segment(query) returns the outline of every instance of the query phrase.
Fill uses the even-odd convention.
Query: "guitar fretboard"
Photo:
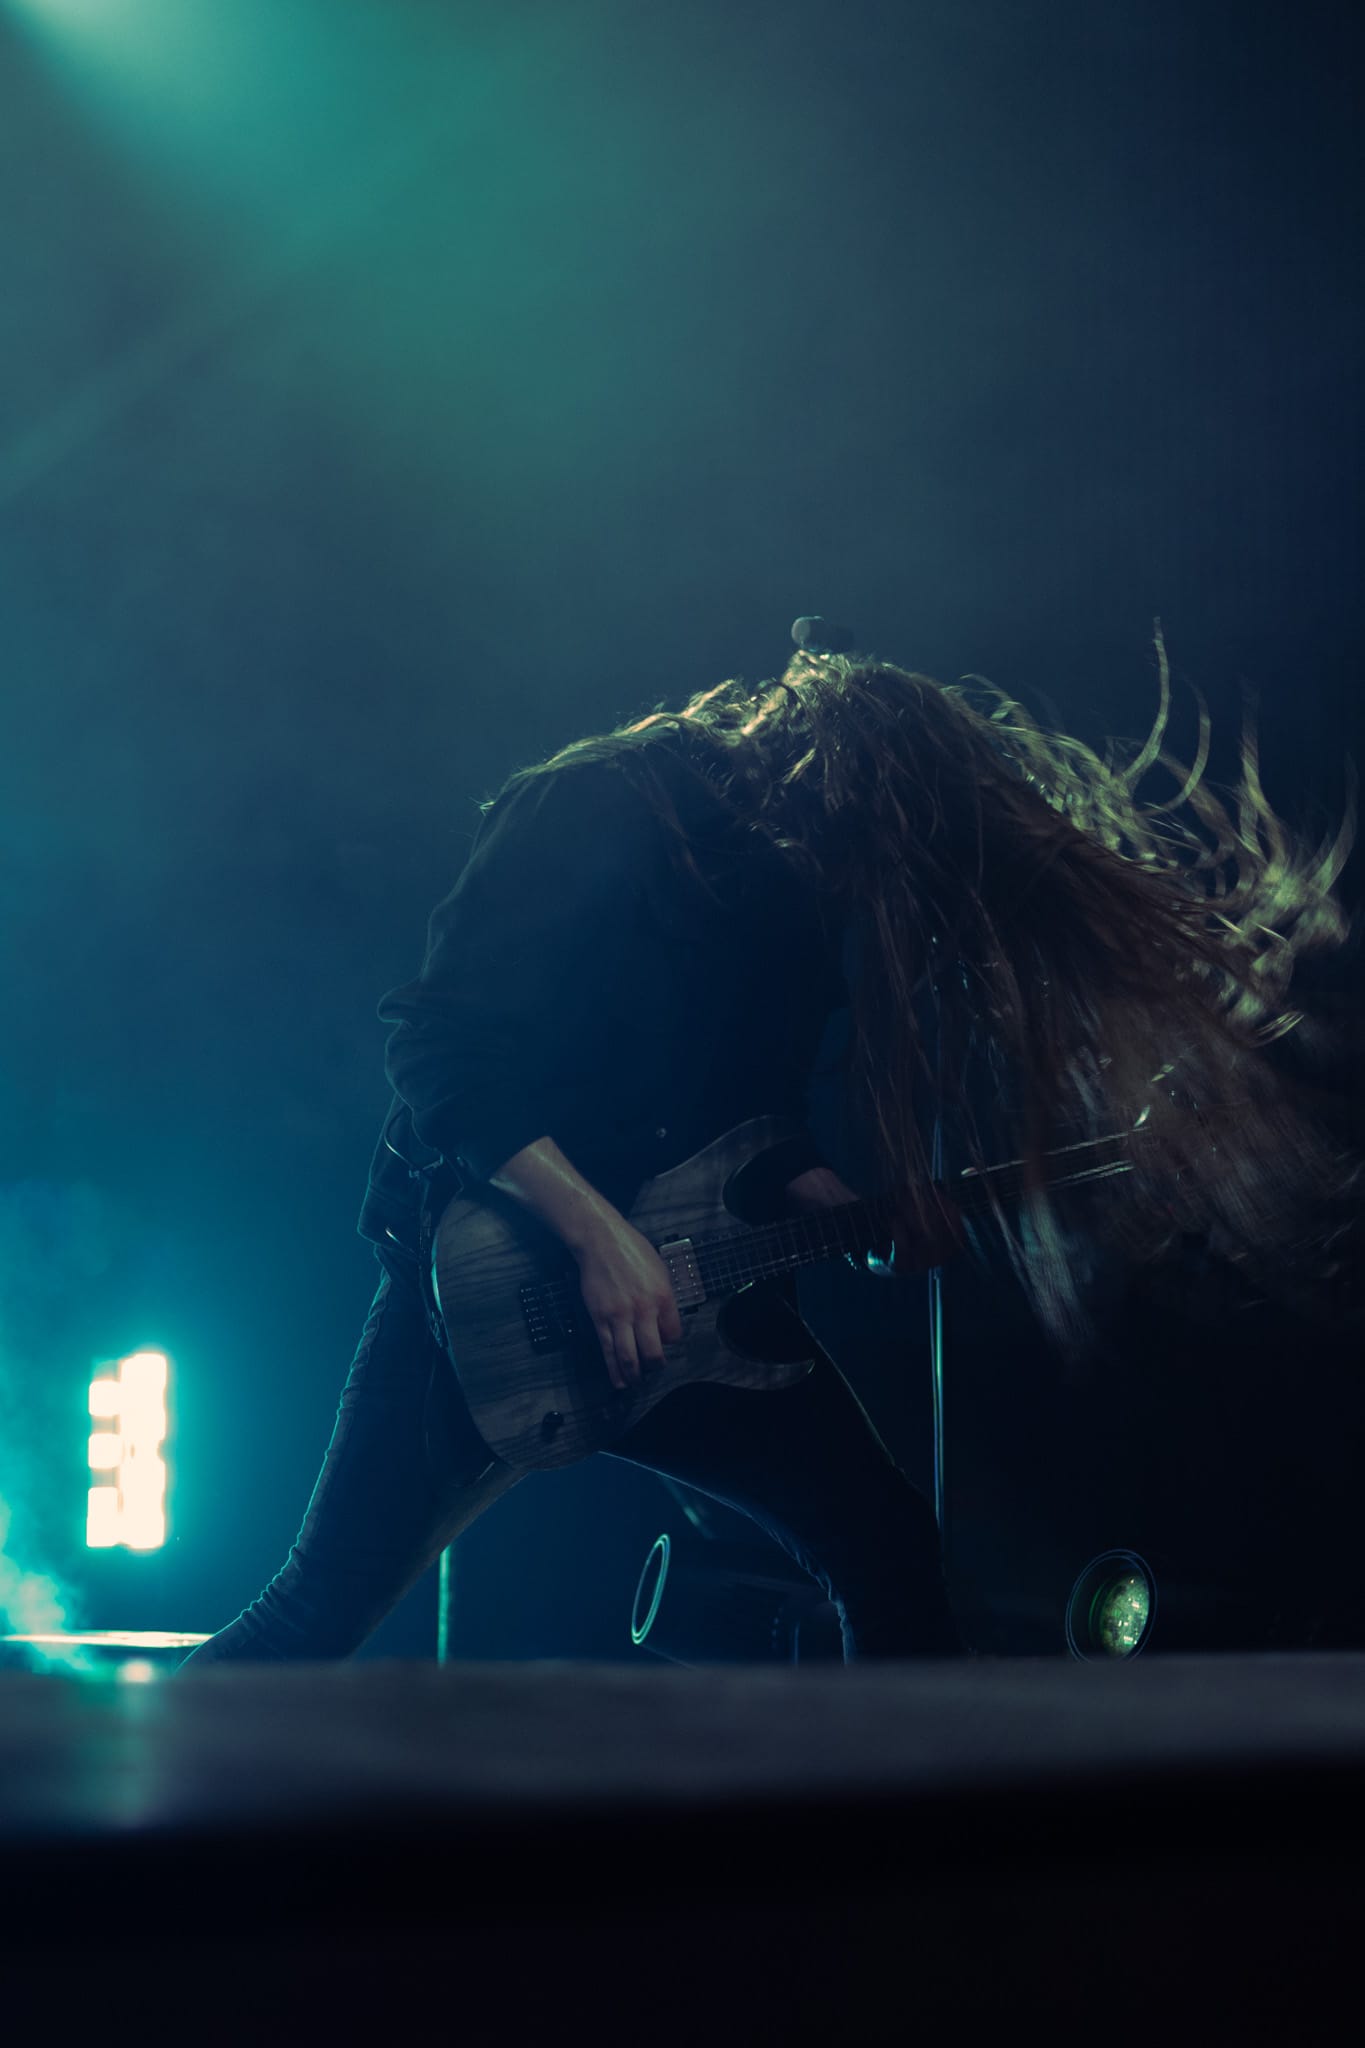
[[[863,1257],[888,1243],[897,1225],[899,1196],[889,1193],[768,1223],[685,1240],[690,1263],[708,1299],[726,1296],[749,1284],[843,1256]],[[1132,1171],[1128,1133],[1062,1147],[1044,1155],[1044,1184],[1054,1190],[1094,1183]],[[935,1183],[965,1217],[981,1213],[1020,1197],[1027,1187],[1024,1161],[1013,1160],[980,1171],[968,1168],[953,1181]],[[548,1321],[569,1335],[581,1310],[575,1276],[569,1273],[537,1290],[537,1307]]]
[[[731,1291],[749,1282],[846,1255],[862,1257],[889,1241],[898,1223],[898,1197],[887,1194],[802,1214],[755,1228],[691,1240],[691,1253],[708,1295]],[[1045,1155],[1045,1184],[1053,1190],[1087,1184],[1130,1172],[1126,1135],[1084,1142]],[[955,1181],[935,1183],[964,1215],[978,1214],[1022,1196],[1026,1185],[1024,1161],[1014,1160],[980,1171],[967,1168]]]

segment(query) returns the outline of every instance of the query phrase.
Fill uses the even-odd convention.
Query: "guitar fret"
[[[864,1255],[892,1232],[897,1198],[888,1194],[782,1219],[769,1224],[689,1241],[689,1254],[706,1299],[733,1292],[744,1285],[846,1254]],[[1048,1185],[1059,1188],[1081,1186],[1131,1171],[1132,1161],[1126,1156],[1129,1133],[1060,1147],[1048,1159],[1075,1160],[1068,1170],[1044,1176]],[[1025,1191],[1024,1162],[1016,1160],[982,1170],[967,1168],[951,1183],[940,1183],[964,1215],[982,1212],[1020,1197]],[[567,1334],[581,1321],[581,1299],[574,1276],[548,1280],[535,1294],[537,1306]]]

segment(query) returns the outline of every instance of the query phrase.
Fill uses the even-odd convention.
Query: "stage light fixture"
[[[94,1420],[112,1423],[112,1428],[93,1430],[88,1439],[88,1462],[92,1471],[114,1475],[108,1480],[88,1488],[86,1547],[123,1547],[145,1551],[164,1544],[166,1529],[164,1506],[167,1475],[162,1449],[167,1429],[165,1398],[169,1367],[163,1353],[142,1350],[119,1361],[117,1377],[97,1376],[89,1388],[89,1413]]]
[[[650,1551],[638,1582],[631,1617],[631,1641],[639,1648],[646,1640],[657,1616],[669,1570],[671,1547],[669,1534],[665,1531],[656,1540]],[[650,1595],[643,1620],[641,1616],[642,1598],[648,1586]]]
[[[1066,1612],[1066,1635],[1071,1654],[1078,1659],[1125,1658],[1139,1654],[1149,1640],[1156,1613],[1156,1584],[1150,1568],[1134,1550],[1116,1549],[1098,1555],[1082,1570],[1073,1587]]]

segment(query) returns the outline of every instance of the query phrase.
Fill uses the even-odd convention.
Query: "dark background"
[[[979,672],[1086,740],[1146,733],[1156,704],[1152,622],[1160,616],[1181,692],[1174,743],[1190,745],[1196,683],[1215,715],[1214,775],[1230,773],[1243,683],[1258,692],[1267,792],[1316,836],[1336,820],[1362,721],[1359,69],[1351,8],[1205,0],[945,0],[420,4],[14,0],[0,10],[0,595],[4,630],[0,896],[7,998],[0,1015],[0,1489],[24,1586],[23,1627],[45,1600],[86,1625],[210,1629],[229,1619],[281,1562],[304,1508],[378,1272],[353,1228],[386,1091],[376,1000],[420,964],[427,912],[460,868],[482,798],[519,762],[725,676],[775,673],[797,612],[846,618],[864,648],[946,680]],[[677,1511],[656,1483],[602,1461],[524,1485],[464,1542],[471,1654],[617,1654],[643,1546]],[[91,1364],[151,1343],[173,1359],[171,1542],[143,1557],[83,1550],[85,1395]],[[928,1483],[924,1290],[818,1282],[812,1301],[901,1456]],[[1048,1521],[1053,1393],[1022,1399],[1018,1323],[975,1285],[957,1320],[978,1412],[1012,1368],[1009,1445],[1019,1496],[985,1487],[977,1557],[1010,1551],[1021,1515]],[[429,1653],[435,1612],[428,1580],[371,1650]],[[1341,1441],[1330,1408],[1302,1438],[1296,1481],[1320,1492],[1313,1447]],[[1154,1440],[1190,1413],[1147,1396]]]

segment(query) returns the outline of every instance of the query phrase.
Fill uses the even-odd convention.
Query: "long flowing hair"
[[[927,1231],[940,1222],[921,1107],[929,1086],[964,1165],[988,1165],[966,1078],[973,1049],[992,1074],[994,1135],[1024,1167],[1019,1221],[996,1211],[1010,1257],[1041,1324],[1065,1355],[1083,1355],[1095,1332],[1044,1171],[1048,1146],[1127,1132],[1131,1172],[1092,1209],[1098,1231],[1130,1261],[1156,1261],[1182,1236],[1200,1236],[1227,1257],[1313,1279],[1335,1272],[1360,1166],[1334,1133],[1323,1096],[1271,1055],[1292,1036],[1313,1055],[1322,1028],[1289,986],[1302,959],[1341,950],[1354,934],[1335,887],[1355,838],[1355,774],[1350,762],[1341,826],[1313,849],[1275,815],[1261,785],[1254,714],[1244,717],[1238,785],[1220,795],[1206,780],[1211,718],[1199,693],[1199,741],[1191,765],[1166,750],[1172,683],[1159,619],[1154,625],[1161,702],[1144,743],[1108,741],[1104,759],[1079,739],[1043,729],[1022,706],[979,675],[948,685],[872,656],[799,652],[779,678],[751,687],[736,678],[559,752],[539,770],[611,753],[639,779],[677,840],[680,860],[701,880],[650,747],[682,740],[742,829],[766,837],[861,933],[846,1060],[852,1111],[870,1138],[884,1185],[902,1184],[914,1222]],[[1172,795],[1142,802],[1138,787],[1156,769],[1175,779]],[[928,990],[933,1044],[921,1022]]]

